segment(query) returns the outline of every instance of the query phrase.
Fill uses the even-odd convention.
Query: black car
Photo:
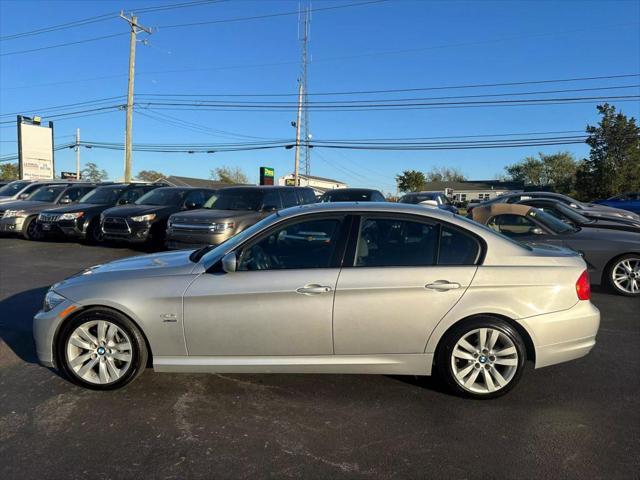
[[[623,230],[640,233],[640,223],[625,218],[595,217],[590,218],[580,213],[576,210],[554,199],[538,198],[519,201],[520,204],[531,206],[548,213],[551,215],[564,222],[582,228],[593,228]]]
[[[131,204],[143,195],[154,189],[165,186],[161,184],[114,184],[99,187],[91,191],[79,199],[78,203],[59,208],[45,210],[38,216],[37,223],[39,230],[46,236],[64,236],[76,239],[85,240],[91,244],[101,240],[102,235],[100,227],[100,214],[107,209],[119,205]]]
[[[384,202],[386,201],[382,193],[377,190],[362,188],[341,188],[332,190],[326,192],[320,197],[319,202]]]
[[[452,213],[457,214],[458,212],[458,208],[454,206],[449,198],[443,192],[435,192],[424,191],[420,192],[413,192],[405,194],[400,198],[399,203],[416,204],[423,204],[423,202],[435,202],[434,206],[440,209],[452,212]]]
[[[124,241],[131,243],[152,243],[158,246],[164,244],[167,219],[171,214],[181,211],[201,208],[204,204],[217,190],[211,189],[187,187],[163,187],[152,190],[135,201],[133,205],[118,206],[105,210],[101,216],[101,230],[104,240]]]

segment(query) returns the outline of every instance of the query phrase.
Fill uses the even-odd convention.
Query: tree
[[[19,168],[17,163],[4,163],[0,165],[0,180],[14,180],[18,179],[19,175]]]
[[[527,157],[518,163],[507,166],[505,169],[511,179],[518,181],[522,181],[527,184],[543,187],[548,187],[556,191],[563,193],[570,193],[574,190],[577,169],[579,165],[574,156],[568,152],[559,152],[554,154],[549,154],[539,153],[539,158],[531,157]]]
[[[597,107],[599,113],[602,117],[597,126],[587,126],[586,131],[589,135],[586,142],[591,148],[589,158],[583,160],[577,172],[577,183],[576,187],[578,194],[582,199],[605,198],[626,191],[635,191],[640,190],[640,129],[636,124],[635,118],[629,118],[622,113],[616,113],[615,107],[605,103]]]
[[[152,182],[166,177],[166,175],[160,172],[153,170],[142,170],[137,174],[136,178],[143,181]]]
[[[103,169],[99,169],[95,163],[90,162],[85,165],[85,168],[81,172],[81,177],[92,182],[99,182],[105,180],[108,176],[107,172]]]
[[[211,179],[224,183],[231,184],[248,184],[249,180],[248,176],[244,173],[240,167],[234,167],[222,166],[216,168],[212,170],[210,175]]]
[[[442,182],[458,182],[467,180],[462,172],[455,168],[443,167],[435,167],[425,174],[426,181],[431,182],[439,181]]]
[[[425,175],[421,172],[414,170],[406,170],[401,174],[396,176],[396,180],[399,192],[411,192],[420,191],[423,187],[426,180]]]

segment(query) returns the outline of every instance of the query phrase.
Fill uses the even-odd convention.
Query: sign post
[[[40,117],[36,116],[32,118],[17,115],[18,152],[19,162],[19,175],[21,179],[54,179],[54,153],[53,122],[48,122],[48,127],[42,126]]]

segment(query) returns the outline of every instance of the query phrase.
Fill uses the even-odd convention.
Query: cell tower
[[[309,142],[311,138],[311,134],[309,130],[308,93],[308,45],[310,32],[311,10],[310,4],[300,10],[299,19],[299,30],[298,35],[301,46],[301,66],[300,81],[302,94],[300,98],[302,112],[300,129],[301,135],[301,145],[303,149],[302,153],[301,172],[308,178],[310,174],[311,164],[311,150],[309,147]]]

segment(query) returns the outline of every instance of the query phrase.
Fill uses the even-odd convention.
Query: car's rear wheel
[[[491,317],[478,317],[456,326],[445,335],[437,351],[436,362],[437,372],[455,393],[462,396],[483,399],[493,398],[503,395],[513,388],[520,379],[526,360],[526,347],[521,337],[513,327],[503,320]]]
[[[139,329],[126,317],[110,310],[102,309],[91,309],[75,317],[64,326],[59,338],[58,347],[58,363],[66,375],[74,382],[87,388],[102,390],[116,389],[127,385],[143,372],[146,366],[148,354],[145,341]]]
[[[606,273],[609,286],[613,291],[621,295],[636,297],[640,295],[640,255],[636,254],[627,254],[615,259],[610,265]]]

